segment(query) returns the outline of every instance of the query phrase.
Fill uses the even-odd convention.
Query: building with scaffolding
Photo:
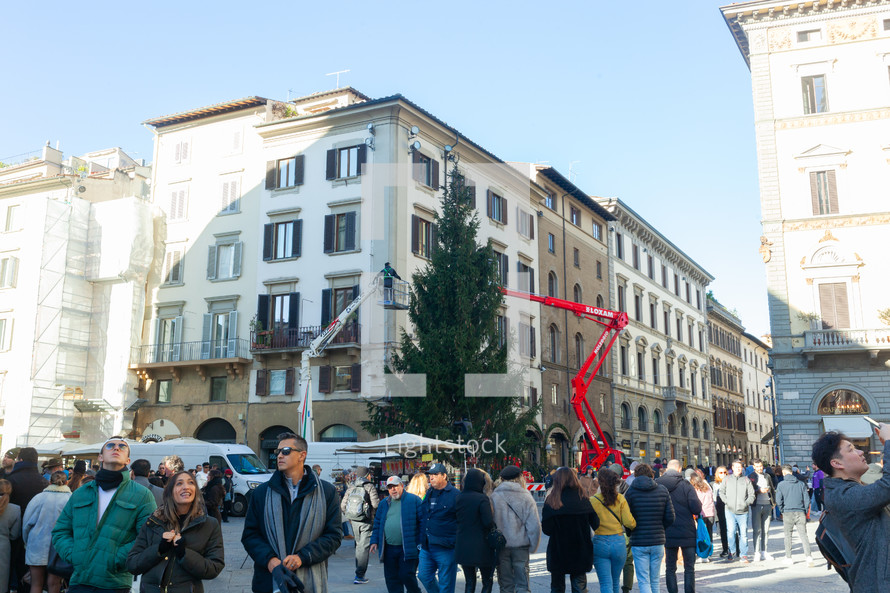
[[[67,439],[89,443],[122,430],[132,417],[135,400],[134,381],[127,375],[127,356],[134,339],[138,339],[143,317],[145,280],[153,255],[153,231],[148,186],[149,170],[117,148],[63,160],[62,152],[47,145],[41,150],[7,159],[0,171],[0,355],[0,447],[31,446]]]

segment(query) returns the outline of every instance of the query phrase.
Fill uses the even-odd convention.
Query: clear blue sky
[[[769,331],[764,268],[757,251],[761,230],[749,72],[713,0],[614,2],[342,2],[337,4],[265,2],[181,2],[65,4],[16,2],[5,7],[0,55],[4,55],[4,92],[0,93],[0,159],[58,142],[67,156],[119,145],[134,158],[152,159],[152,134],[139,124],[141,120],[252,94],[280,100],[335,87],[327,72],[350,69],[340,80],[375,98],[400,92],[505,160],[548,162],[568,176],[571,162],[575,182],[589,194],[620,197],[714,276],[714,295],[730,309],[736,308],[750,333],[758,335]]]

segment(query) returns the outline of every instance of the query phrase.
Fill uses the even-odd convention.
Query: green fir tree
[[[409,309],[409,317],[414,329],[413,335],[401,330],[399,351],[391,356],[391,368],[398,373],[426,374],[427,397],[394,397],[388,402],[368,404],[369,420],[362,422],[364,429],[376,434],[414,433],[443,439],[488,442],[487,451],[481,448],[475,453],[481,465],[499,467],[506,458],[524,456],[531,444],[525,429],[533,424],[537,407],[521,408],[519,404],[523,383],[517,369],[508,372],[507,341],[499,337],[497,319],[504,297],[499,288],[499,278],[495,254],[491,246],[476,243],[479,221],[471,202],[470,190],[455,166],[443,193],[441,213],[436,215],[436,227],[430,264],[413,275]],[[468,374],[500,374],[507,377],[504,384],[513,397],[465,397],[464,377]],[[462,455],[454,454],[451,461],[461,461]]]

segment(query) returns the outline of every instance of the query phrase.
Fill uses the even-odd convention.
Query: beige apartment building
[[[388,261],[405,280],[428,263],[435,235],[440,189],[448,172],[457,165],[474,190],[480,241],[494,244],[507,285],[533,291],[538,249],[531,229],[545,192],[524,175],[401,95],[372,99],[349,87],[282,103],[253,96],[146,121],[156,132],[154,201],[166,213],[157,230],[164,240],[150,279],[152,298],[143,330],[143,344],[131,363],[143,401],[135,426],[138,435],[189,436],[215,441],[246,443],[266,458],[274,447],[274,435],[283,430],[301,431],[300,357],[311,341],[357,296],[368,288]],[[365,440],[374,437],[361,428],[369,404],[391,394],[383,368],[402,328],[409,329],[406,311],[382,306],[380,296],[371,296],[320,357],[312,360],[308,391],[312,406],[308,433],[314,441]],[[510,361],[529,370],[538,365],[540,312],[538,306],[507,299],[503,327],[512,329]],[[522,397],[541,392],[540,372],[525,372]]]
[[[610,236],[608,270],[612,309],[628,312],[630,323],[613,346],[611,380],[616,444],[629,456],[650,463],[657,458],[677,458],[684,464],[707,465],[714,460],[712,395],[710,391],[705,293],[707,286],[714,278],[652,225],[618,198],[597,198],[597,202],[617,219],[607,225]]]
[[[774,395],[769,357],[770,348],[766,343],[747,332],[743,332],[741,340],[742,350],[742,367],[743,377],[742,381],[745,392],[745,406],[746,428],[748,435],[748,455],[752,458],[760,458],[766,462],[779,463],[778,448],[777,427],[774,416]]]

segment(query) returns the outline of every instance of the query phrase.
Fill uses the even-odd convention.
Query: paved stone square
[[[814,591],[820,593],[841,593],[850,590],[835,572],[826,570],[826,564],[813,543],[816,521],[808,522],[808,531],[817,567],[810,568],[805,565],[801,548],[796,538],[793,549],[795,564],[788,568],[780,561],[784,556],[782,523],[773,521],[770,528],[767,549],[777,559],[744,565],[738,562],[726,564],[714,556],[711,563],[696,563],[696,589],[700,591],[760,593],[769,593]],[[253,566],[240,541],[244,519],[232,518],[223,528],[226,551],[226,567],[221,575],[214,581],[206,583],[206,589],[211,592],[249,593]],[[344,540],[340,548],[329,562],[329,593],[385,592],[382,565],[372,557],[367,576],[371,582],[366,585],[354,585],[354,544],[352,540]],[[533,557],[530,568],[533,593],[549,593],[550,578],[546,568],[546,535]],[[588,576],[588,592],[597,593],[600,588],[593,570]],[[456,593],[464,592],[464,581],[459,568]],[[662,570],[661,590],[666,591]],[[482,586],[477,581],[477,592]],[[635,584],[633,592],[640,591]],[[682,573],[678,577],[682,584]]]

